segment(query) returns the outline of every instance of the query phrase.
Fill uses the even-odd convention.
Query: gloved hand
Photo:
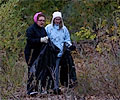
[[[74,51],[76,48],[76,46],[72,45],[68,48],[72,51]]]
[[[47,36],[40,38],[40,42],[44,43],[48,43],[48,36]]]

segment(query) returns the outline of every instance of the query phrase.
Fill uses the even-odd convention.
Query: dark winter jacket
[[[41,43],[40,40],[41,37],[43,37],[47,36],[46,32],[44,27],[40,27],[35,23],[29,27],[26,32],[27,42],[24,53],[25,53],[25,59],[28,65],[31,66],[32,64],[38,56],[40,52],[42,46],[46,44],[45,43]],[[31,59],[30,57],[31,55]]]

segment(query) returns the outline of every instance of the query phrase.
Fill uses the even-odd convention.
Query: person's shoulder
[[[45,31],[45,27],[40,27],[42,28],[40,29]]]
[[[34,28],[34,24],[30,25],[27,29],[28,30],[32,30]]]
[[[45,27],[41,27],[41,29],[45,29]]]
[[[53,27],[52,26],[52,24],[48,24],[48,26],[47,24],[45,28]]]

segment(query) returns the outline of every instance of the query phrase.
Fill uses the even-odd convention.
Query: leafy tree
[[[24,68],[20,63],[18,68],[18,60],[19,62],[22,56],[22,60],[23,58],[23,52],[25,44],[25,30],[27,26],[27,25],[23,20],[21,16],[21,9],[17,10],[16,9],[17,5],[18,7],[18,0],[9,0],[8,2],[4,3],[0,6],[0,25],[0,49],[2,52],[3,57],[2,62],[3,60],[3,66],[0,66],[2,70],[0,72],[1,73],[0,76],[1,81],[0,83],[6,83],[4,84],[0,84],[2,88],[6,88],[7,93],[3,91],[2,93],[2,97],[8,97],[6,96],[10,94],[10,91],[14,90],[14,88],[12,86],[16,86],[20,84],[24,74],[19,74],[20,70]],[[14,84],[11,86],[10,84]],[[9,87],[8,87],[8,83],[9,85]],[[11,89],[7,89],[9,88],[10,88]]]
[[[16,12],[15,7],[17,6],[17,2],[19,1],[13,0],[9,0],[9,2],[7,3],[2,5],[1,7],[0,14],[1,14],[0,19],[1,26],[0,29],[0,41],[1,39],[0,44],[1,49],[5,51],[6,57],[10,58],[10,56],[12,60],[11,60],[11,64],[8,64],[10,63],[7,64],[7,62],[5,62],[8,66],[9,65],[13,66],[14,65],[10,65],[15,62],[15,61],[18,57],[18,55],[20,52],[24,47],[25,42],[24,39],[25,41],[24,35],[25,37],[25,30],[27,25],[22,19],[20,15],[21,14],[21,10],[17,10]]]
[[[120,44],[120,14],[119,16],[120,11],[119,0],[0,0],[0,51],[2,51],[3,58],[3,62],[2,71],[0,71],[0,82],[0,86],[6,89],[7,93],[6,94],[3,90],[2,97],[6,97],[11,94],[10,90],[15,90],[15,88],[22,82],[25,69],[24,68],[25,64],[22,65],[20,61],[22,59],[23,61],[23,54],[25,43],[25,31],[28,26],[29,25],[33,23],[33,17],[35,13],[41,11],[46,15],[47,19],[47,20],[46,24],[50,23],[50,21],[52,17],[52,13],[55,11],[61,11],[63,15],[64,22],[70,31],[72,40],[77,41],[77,46],[82,45],[84,50],[88,48],[87,47],[84,49],[84,43],[80,45],[80,41],[87,40],[94,40],[96,47],[94,50],[100,54],[108,54],[113,57],[114,56],[116,60],[115,63],[119,61],[120,55],[118,51],[118,48]],[[88,73],[82,77],[90,77],[88,76],[86,75],[90,74]],[[82,48],[79,51],[81,54]],[[114,65],[119,67],[119,64]],[[87,68],[85,69],[91,68],[87,66]],[[8,83],[6,84],[1,84],[2,83]],[[16,86],[16,87],[12,87],[13,85]],[[96,68],[98,67],[96,63]],[[8,86],[10,86],[9,90]],[[93,53],[93,48],[92,51]],[[108,58],[111,59],[113,58]],[[85,64],[88,65],[90,64]]]

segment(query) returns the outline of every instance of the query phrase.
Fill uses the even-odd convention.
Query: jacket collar
[[[43,27],[40,27],[36,24],[38,23],[34,23],[35,27],[41,29]]]

